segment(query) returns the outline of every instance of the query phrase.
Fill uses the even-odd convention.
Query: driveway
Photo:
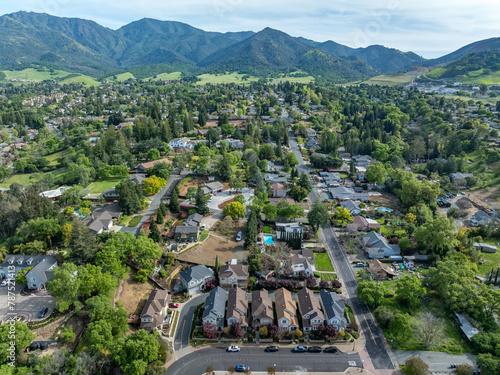
[[[43,307],[48,307],[48,311],[43,319],[47,318],[52,312],[54,308],[55,299],[46,292],[37,292],[33,295],[23,296],[18,293],[22,290],[22,286],[17,285],[16,287],[13,301],[8,301],[8,287],[0,287],[0,319],[5,320],[15,316],[23,316],[28,321],[36,321],[43,320],[37,318],[38,313],[42,310]],[[9,302],[11,302],[10,307],[14,309],[9,309]]]
[[[189,339],[195,308],[200,304],[206,300],[208,294],[202,294],[192,299],[185,304],[180,312],[174,339],[174,350],[177,351],[188,346],[189,346]]]
[[[219,207],[219,205],[229,200],[238,194],[232,194],[230,190],[226,190],[216,195],[211,198],[207,205],[210,211],[216,213],[220,213],[223,211]],[[241,192],[245,199],[245,207],[252,202],[253,196],[253,191],[249,188],[245,188],[241,190]]]

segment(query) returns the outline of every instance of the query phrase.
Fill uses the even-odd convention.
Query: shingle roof
[[[209,268],[204,265],[199,265],[192,267],[180,272],[179,277],[180,277],[188,283],[192,280],[194,279],[196,280],[200,280],[213,275],[213,270]]]
[[[293,301],[291,292],[284,288],[280,288],[275,291],[275,303],[276,313],[278,321],[283,318],[289,319],[290,323],[289,325],[294,325],[298,326],[298,320],[296,314],[296,303]]]
[[[319,300],[315,297],[313,292],[307,288],[302,288],[297,294],[298,299],[299,309],[302,315],[303,316],[312,311],[314,311],[308,319],[303,319],[303,323],[304,327],[310,327],[310,320],[318,317],[324,320],[324,316],[320,306]]]
[[[228,277],[233,274],[234,274],[238,277],[249,276],[248,267],[248,265],[238,264],[230,264],[228,265],[223,265],[220,269],[219,271],[220,277]]]
[[[257,319],[268,318],[273,319],[273,314],[272,301],[269,296],[267,290],[263,289],[262,290],[254,291],[252,293],[252,315],[254,320]]]
[[[246,295],[245,291],[238,287],[229,290],[228,294],[227,311],[227,319],[234,317],[238,318],[240,325],[248,326],[247,312],[248,308],[248,302],[246,299]]]
[[[211,315],[216,319],[218,323],[217,326],[223,326],[224,322],[224,316],[226,308],[226,302],[228,295],[224,289],[220,287],[217,287],[211,290],[205,302],[204,309],[202,316],[203,319]],[[215,311],[222,314],[222,319],[215,315]]]
[[[346,323],[344,316],[345,303],[343,301],[339,301],[337,293],[329,292],[324,289],[320,289],[320,296],[323,308],[327,319],[329,320],[333,318],[340,319],[340,327],[345,329]]]

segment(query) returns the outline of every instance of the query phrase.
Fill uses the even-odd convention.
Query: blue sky
[[[500,2],[496,0],[361,0],[285,0],[264,1],[260,0],[184,0],[180,1],[162,0],[19,0],[0,3],[0,14],[22,10],[47,13],[58,16],[91,19],[106,27],[116,29],[128,23],[145,17],[184,22],[207,31],[258,31],[266,27],[270,27],[281,30],[293,36],[300,36],[318,41],[330,40],[353,47],[363,47],[373,44],[379,44],[405,51],[412,51],[427,58],[437,57],[455,50],[471,42],[492,37],[500,37]]]

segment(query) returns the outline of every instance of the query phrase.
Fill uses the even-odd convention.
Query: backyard
[[[315,265],[317,270],[320,271],[329,271],[333,272],[334,270],[329,257],[327,253],[326,252],[324,253],[314,253],[315,259]]]
[[[123,302],[125,311],[129,314],[140,314],[148,298],[150,293],[153,289],[153,286],[148,283],[150,282],[140,283],[134,280],[134,271],[130,271],[125,278],[121,280],[116,292],[115,290],[114,302],[120,301]]]
[[[85,188],[91,191],[91,193],[96,194],[101,193],[107,190],[108,189],[115,187],[117,184],[126,179],[126,177],[112,177],[114,178],[109,178],[104,180],[100,180],[93,182]]]

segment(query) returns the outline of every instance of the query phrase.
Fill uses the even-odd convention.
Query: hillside
[[[479,84],[483,83],[488,84],[500,84],[500,49],[496,49],[491,51],[487,51],[469,54],[456,61],[441,68],[436,69],[427,74],[428,77],[436,79],[445,79],[462,82],[463,83],[475,83]]]
[[[475,42],[467,45],[451,53],[438,58],[427,61],[426,66],[431,66],[443,64],[448,64],[457,60],[467,55],[468,54],[498,49],[500,48],[500,38],[496,37]]]
[[[243,73],[259,76],[280,72],[290,72],[299,70],[315,76],[330,80],[355,80],[365,76],[372,76],[378,74],[375,70],[365,63],[359,60],[351,58],[347,59],[326,53],[317,48],[312,47],[280,31],[267,28],[242,41],[213,54],[200,63],[213,72],[222,72],[232,70],[236,70]]]

